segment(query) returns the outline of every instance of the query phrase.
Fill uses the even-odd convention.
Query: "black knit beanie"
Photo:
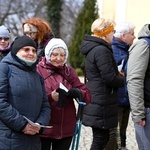
[[[31,46],[35,48],[36,49],[37,49],[37,45],[36,44],[32,39],[27,36],[19,36],[21,37],[17,37],[11,45],[11,51],[13,54],[17,54],[18,51],[22,48],[26,46]]]

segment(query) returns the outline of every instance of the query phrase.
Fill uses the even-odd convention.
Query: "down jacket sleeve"
[[[8,102],[8,85],[9,87],[8,82],[9,78],[8,75],[9,69],[8,65],[4,64],[1,63],[0,66],[0,73],[1,71],[0,76],[0,121],[4,123],[7,127],[14,130],[15,131],[20,131],[24,128],[27,123],[27,122],[19,112],[13,107]]]
[[[104,47],[100,49],[99,48],[98,46],[97,49],[95,52],[95,56],[94,56],[96,61],[95,61],[97,65],[97,67],[98,67],[103,81],[106,85],[110,87],[117,88],[122,87],[124,84],[124,77],[118,75],[118,72],[116,63],[114,59],[113,54],[110,50],[105,47]]]

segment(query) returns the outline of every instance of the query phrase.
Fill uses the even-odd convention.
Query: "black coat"
[[[86,74],[88,82],[87,81],[87,86],[90,90],[91,91],[92,99],[91,103],[85,107],[84,111],[83,120],[83,124],[87,126],[90,126],[96,128],[108,129],[111,128],[116,127],[118,122],[117,117],[117,92],[118,87],[122,87],[124,83],[124,78],[120,76],[118,76],[118,71],[116,63],[114,59],[112,50],[111,45],[106,42],[102,39],[88,35],[85,35],[84,40],[81,45],[81,50],[82,54],[86,56]]]
[[[9,47],[8,49],[2,50],[0,50],[0,62],[10,51]]]

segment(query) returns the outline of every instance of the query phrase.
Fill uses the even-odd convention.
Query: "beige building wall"
[[[116,1],[117,0],[105,0],[107,1],[103,0],[96,0],[98,1],[99,9],[99,13],[100,17],[105,17],[106,18],[115,20],[115,16],[116,4],[115,5]]]
[[[102,17],[114,20],[116,23],[116,24],[123,21],[128,21],[132,23],[136,26],[135,31],[135,33],[136,37],[139,31],[145,23],[150,23],[150,0],[97,0],[99,7],[99,13],[100,17]]]

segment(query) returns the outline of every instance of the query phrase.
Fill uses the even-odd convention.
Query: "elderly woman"
[[[51,39],[45,49],[45,58],[44,56],[40,62],[39,62],[37,67],[38,71],[44,79],[45,80],[45,84],[46,90],[52,110],[51,115],[51,119],[49,125],[54,127],[50,129],[46,129],[44,133],[41,136],[42,146],[42,150],[50,150],[50,147],[52,147],[52,150],[69,150],[70,145],[73,137],[76,119],[76,111],[74,103],[73,98],[79,98],[79,100],[85,101],[87,105],[91,100],[90,93],[85,84],[81,83],[74,69],[66,64],[68,56],[68,50],[67,46],[62,39],[58,38],[53,38],[52,41]],[[63,85],[70,91],[65,91],[59,88],[61,86],[59,85]]]
[[[22,36],[15,39],[11,46],[11,52],[5,57],[3,59],[0,64],[0,123],[0,149],[7,150],[22,150],[26,149],[31,150],[41,150],[41,146],[40,141],[39,134],[42,130],[40,125],[47,125],[49,121],[50,117],[50,108],[45,90],[43,79],[41,77],[36,71],[37,55],[37,46],[33,40],[26,36]],[[30,124],[25,118],[26,117],[36,124]]]
[[[117,127],[118,120],[117,119],[117,89],[123,86],[124,82],[124,78],[121,76],[119,76],[118,69],[116,63],[114,59],[112,50],[111,46],[112,40],[114,33],[114,22],[103,18],[99,18],[94,21],[91,27],[92,35],[85,35],[84,39],[81,45],[81,50],[82,54],[86,56],[86,70],[87,82],[87,86],[90,90],[92,98],[91,103],[85,107],[83,117],[83,124],[92,128],[93,134],[93,140],[91,150],[103,150],[105,147],[109,139],[109,132],[111,128]]]

